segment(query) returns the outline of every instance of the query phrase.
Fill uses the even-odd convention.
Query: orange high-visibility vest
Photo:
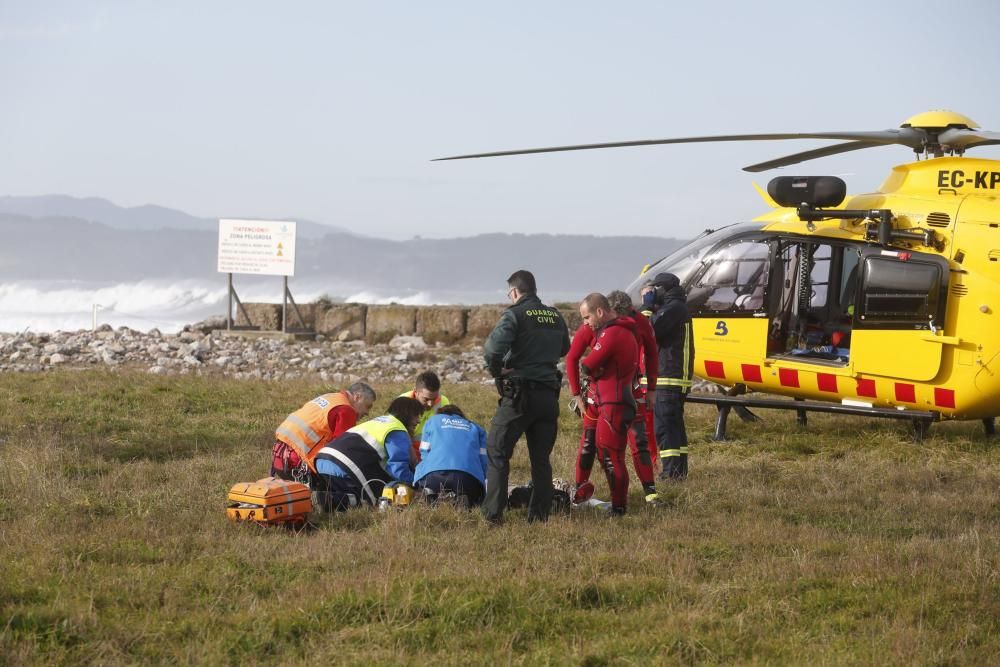
[[[294,448],[302,460],[306,462],[311,471],[315,472],[315,458],[321,448],[334,439],[335,435],[331,432],[328,416],[330,411],[336,407],[351,404],[346,392],[322,394],[306,403],[302,408],[288,415],[275,432],[276,438]]]

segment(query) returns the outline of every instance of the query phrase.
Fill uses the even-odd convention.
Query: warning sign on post
[[[218,271],[222,273],[231,273],[294,276],[295,242],[296,222],[219,219]]]

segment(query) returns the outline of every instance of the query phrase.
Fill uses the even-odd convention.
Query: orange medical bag
[[[303,524],[312,508],[310,488],[302,483],[269,477],[250,483],[238,483],[229,490],[226,514],[231,521],[248,521],[263,525],[294,524]]]

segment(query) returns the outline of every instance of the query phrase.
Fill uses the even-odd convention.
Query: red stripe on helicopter
[[[827,392],[835,393],[838,391],[837,386],[837,378],[835,375],[823,373],[817,373],[817,382],[819,390]]]
[[[779,380],[781,385],[789,387],[799,388],[800,386],[799,382],[798,371],[794,369],[779,369]]]
[[[897,401],[901,401],[914,403],[916,402],[915,395],[915,385],[907,383],[895,383],[895,396]]]
[[[877,398],[875,381],[871,379],[864,379],[858,378],[856,392],[859,397]]]
[[[705,361],[705,370],[707,376],[716,378],[725,379],[726,376],[723,363],[716,361]]]
[[[761,383],[762,379],[761,366],[750,364],[742,364],[741,367],[744,381]]]
[[[941,388],[934,388],[934,401],[936,406],[947,408],[956,408],[954,390]]]

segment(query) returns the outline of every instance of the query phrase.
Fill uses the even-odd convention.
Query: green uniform
[[[535,294],[521,296],[517,303],[507,308],[484,344],[484,356],[487,367],[494,378],[499,377],[504,369],[516,370],[516,375],[526,380],[560,383],[561,378],[556,366],[559,359],[569,351],[569,340],[567,327],[560,313],[554,308],[544,305]]]
[[[526,294],[506,310],[485,342],[484,355],[487,367],[494,378],[508,380],[498,384],[501,396],[497,411],[491,423],[487,444],[488,462],[486,497],[482,509],[486,519],[495,523],[500,523],[506,506],[509,477],[509,461],[520,435],[525,434],[530,459],[533,489],[528,511],[528,520],[547,520],[551,505],[553,489],[550,456],[556,436],[559,410],[558,400],[561,379],[556,363],[569,351],[570,343],[566,323],[557,310],[543,304],[535,294]]]

